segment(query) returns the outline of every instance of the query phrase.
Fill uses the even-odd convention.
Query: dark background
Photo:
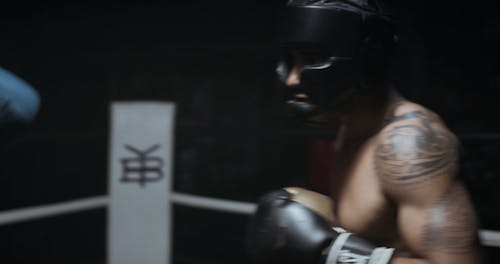
[[[280,127],[272,115],[275,84],[274,67],[276,52],[273,27],[283,1],[166,1],[162,3],[116,2],[19,3],[2,6],[0,13],[0,66],[14,72],[32,84],[42,96],[41,110],[34,124],[13,137],[5,138],[1,152],[0,211],[107,194],[108,103],[117,100],[166,100],[176,102],[178,109],[176,136],[174,189],[181,192],[252,202],[265,191],[291,184],[307,184],[307,147],[313,136],[294,133]],[[387,1],[387,8],[397,18],[400,42],[394,69],[394,83],[401,93],[439,113],[463,142],[462,177],[472,194],[483,229],[500,229],[500,213],[497,205],[500,201],[500,171],[497,164],[500,159],[500,124],[498,120],[500,92],[499,52],[500,36],[500,16],[491,1]],[[105,263],[106,211],[102,209],[0,227],[0,249],[3,263]],[[243,240],[247,217],[174,206],[174,263],[246,263]]]

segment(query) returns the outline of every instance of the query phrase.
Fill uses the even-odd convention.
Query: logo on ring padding
[[[121,163],[123,167],[121,182],[128,183],[139,183],[140,187],[145,187],[146,183],[154,182],[161,180],[164,176],[162,169],[163,165],[163,161],[160,157],[150,156],[152,152],[157,151],[160,147],[159,143],[146,150],[142,151],[129,145],[125,145],[125,149],[126,149],[138,156],[134,158],[122,158]]]

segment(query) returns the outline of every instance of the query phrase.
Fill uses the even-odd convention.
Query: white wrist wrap
[[[394,252],[394,248],[378,247],[373,251],[369,261],[368,264],[388,264]]]
[[[393,254],[394,250],[393,248],[379,247],[374,249],[369,256],[357,254],[352,252],[348,248],[343,248],[345,244],[348,239],[352,234],[347,232],[341,232],[337,238],[334,242],[329,251],[325,264],[388,264]]]
[[[330,249],[326,260],[326,264],[334,264],[341,263],[343,262],[339,262],[341,257],[345,252],[342,252],[342,248],[347,240],[351,234],[352,233],[344,232],[339,235]],[[358,262],[353,262],[356,263]],[[364,262],[359,262],[362,263]]]

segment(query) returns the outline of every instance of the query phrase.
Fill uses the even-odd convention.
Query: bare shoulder
[[[459,143],[456,136],[449,130],[438,115],[420,105],[404,101],[393,109],[386,125],[376,138],[376,146],[374,156],[374,164],[377,176],[384,192],[397,207],[398,226],[408,247],[433,263],[479,263],[479,256],[477,232],[477,221],[472,203],[466,189],[456,176],[458,171],[458,149]]]
[[[448,129],[443,121],[437,114],[422,106],[408,101],[401,101],[391,112],[386,125],[379,134],[376,141],[375,164],[377,174],[385,186],[392,190],[403,191],[408,188],[412,189],[440,182],[446,186],[456,176],[458,160],[458,141],[456,136]]]

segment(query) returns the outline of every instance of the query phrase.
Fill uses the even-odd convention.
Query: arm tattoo
[[[457,165],[457,150],[456,152],[457,140],[453,134],[445,130],[432,128],[432,123],[437,121],[436,117],[419,111],[415,111],[391,118],[394,126],[391,130],[386,133],[377,147],[376,154],[376,168],[383,181],[389,184],[401,186],[414,187],[421,183],[434,179],[439,175],[451,173],[455,173]],[[416,119],[420,122],[409,124],[404,124],[398,125],[399,122],[411,119]]]
[[[478,245],[478,239],[476,231],[476,218],[473,209],[466,192],[461,185],[455,184],[438,199],[434,203],[423,231],[422,240],[426,250],[435,251],[439,251],[449,253],[468,253]]]

